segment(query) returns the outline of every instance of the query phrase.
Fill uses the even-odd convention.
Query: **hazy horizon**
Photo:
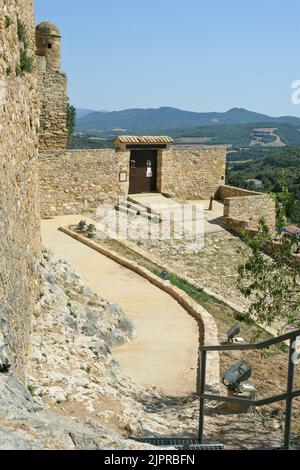
[[[222,110],[221,111],[212,109],[211,111],[194,110],[179,108],[172,106],[166,106],[150,107],[152,106],[144,107],[133,107],[117,109],[94,109],[87,107],[82,106],[78,105],[80,106],[76,106],[77,109],[94,112],[103,112],[107,113],[112,112],[118,112],[132,110],[136,109],[137,110],[148,110],[153,109],[155,110],[163,108],[170,108],[177,109],[182,111],[200,113],[209,113],[214,112],[221,113],[225,113],[233,109],[239,109],[261,114],[268,115],[275,118],[280,117],[289,116],[281,114],[275,115],[270,115],[267,113],[256,111],[258,110],[242,108],[234,106],[228,109]],[[298,117],[300,116],[294,115],[289,115],[292,117]]]

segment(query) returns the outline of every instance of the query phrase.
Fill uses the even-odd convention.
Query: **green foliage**
[[[18,67],[17,68],[17,75],[20,76],[24,76],[25,73],[30,73],[33,71],[34,67],[34,61],[33,57],[29,55],[26,49],[21,49],[20,52],[20,63]]]
[[[231,185],[243,188],[247,188],[246,180],[251,179],[260,179],[263,183],[263,187],[262,191],[270,193],[278,193],[277,198],[284,198],[284,192],[288,191],[291,195],[289,196],[292,198],[286,207],[286,214],[289,222],[300,224],[300,148],[288,148],[277,150],[271,150],[253,149],[246,151],[241,151],[237,153],[229,154],[229,161],[227,175],[227,182]],[[286,180],[287,187],[285,189],[283,180]],[[278,204],[283,202],[278,200]]]
[[[111,138],[110,139],[98,138],[96,136],[92,135],[82,134],[84,135],[79,134],[81,135],[74,135],[70,136],[68,147],[68,148],[73,149],[97,149],[110,148],[114,148],[113,142]]]
[[[24,23],[20,21],[20,20],[18,17],[17,24],[17,32],[19,41],[22,43],[25,49],[28,49],[29,46],[28,41],[27,35],[27,31],[26,27]]]
[[[292,262],[293,248],[295,241],[295,236],[291,235],[285,235],[280,237],[277,247],[272,258],[266,256],[263,251],[265,245],[274,242],[274,234],[271,232],[263,219],[260,220],[258,233],[253,237],[246,231],[242,236],[243,241],[251,248],[251,254],[247,257],[245,252],[246,261],[238,268],[239,277],[238,286],[241,293],[247,298],[254,298],[247,313],[248,316],[261,324],[278,327],[280,332],[282,327],[296,328],[300,328],[300,291],[299,287],[300,279],[300,266]]]
[[[6,68],[6,75],[9,76],[12,74],[12,69],[10,66]]]
[[[27,388],[31,395],[31,396],[35,397],[33,396],[36,396],[36,387],[33,385],[28,385]]]
[[[158,129],[157,132],[162,132],[172,136],[175,138],[194,137],[210,137],[211,139],[210,144],[226,144],[231,145],[235,148],[249,148],[252,138],[253,129],[266,126],[266,123],[257,123],[247,124],[234,124],[202,126],[200,127],[189,129]],[[267,126],[277,128],[276,134],[281,138],[282,142],[289,146],[300,146],[300,134],[298,130],[298,126],[283,123],[269,122]],[[251,151],[263,151],[263,147],[259,145],[251,148]],[[265,136],[263,140],[267,143],[274,140],[274,137]],[[152,130],[149,134],[153,134]]]
[[[67,120],[68,138],[68,142],[69,142],[71,137],[73,134],[75,130],[76,124],[76,108],[68,103],[67,108]]]
[[[16,71],[16,75],[19,77],[23,77],[25,73],[31,73],[34,68],[34,58],[30,55],[28,51],[29,45],[27,34],[27,30],[25,25],[18,17],[17,24],[17,30],[18,38],[21,44],[20,51],[20,62],[18,66],[17,64]]]
[[[5,18],[5,26],[7,29],[11,26],[13,22],[11,18],[7,16]]]
[[[275,200],[276,206],[276,224],[278,229],[282,229],[282,228],[286,227],[288,219],[292,216],[295,199],[293,194],[289,192],[288,184],[286,177],[286,172],[283,172],[280,179],[281,191],[273,195]]]

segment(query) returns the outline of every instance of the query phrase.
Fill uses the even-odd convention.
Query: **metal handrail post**
[[[289,357],[288,377],[287,390],[286,409],[285,426],[284,443],[284,447],[286,450],[290,450],[291,432],[292,407],[293,405],[293,395],[295,372],[295,365],[294,361],[296,350],[296,337],[292,337],[290,340]]]
[[[207,352],[205,351],[201,351],[200,358],[200,395],[199,426],[199,444],[203,444],[204,429],[205,409],[205,399],[204,397],[206,385],[206,368]]]

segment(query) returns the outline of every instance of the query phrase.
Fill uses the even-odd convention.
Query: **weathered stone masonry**
[[[269,194],[249,191],[229,186],[220,186],[220,187],[216,195],[224,204],[224,214],[223,223],[229,228],[240,230],[246,225],[250,228],[257,228],[261,218],[264,218],[266,222],[271,228],[275,226],[275,201]]]
[[[119,183],[119,173],[124,170],[127,170],[130,152],[117,152],[112,149],[106,150],[86,150],[56,151],[40,152],[39,156],[41,201],[41,208],[42,216],[48,216],[77,213],[96,208],[102,203],[107,201],[116,202],[119,196],[123,196],[128,194],[128,182],[124,183]]]
[[[39,146],[40,150],[49,149],[62,149],[66,148],[67,144],[66,113],[67,107],[67,77],[59,72],[54,70],[47,69],[46,62],[44,57],[38,57],[39,84],[40,104],[40,123]]]
[[[40,119],[39,150],[52,149],[66,149],[68,136],[67,125],[67,78],[65,74],[61,73],[60,32],[56,26],[48,22],[44,22],[36,27],[36,41],[38,80],[40,100]]]
[[[160,189],[162,193],[170,193],[181,199],[193,200],[200,199],[206,200],[215,194],[221,184],[224,184],[225,180],[227,150],[226,146],[219,146],[217,147],[185,148],[177,149],[174,147],[167,151],[162,152],[161,159],[161,180]]]
[[[125,171],[129,174],[130,151],[117,151],[112,150],[91,150],[49,151],[41,152],[39,157],[42,216],[49,216],[83,212],[90,209],[96,209],[100,203],[107,201],[117,202],[119,196],[128,196],[129,182],[121,183],[119,179],[120,172]],[[159,151],[158,166],[158,190],[167,193],[172,193],[182,199],[206,199],[215,194],[225,175],[226,147],[196,150],[194,149]]]
[[[34,300],[38,293],[35,272],[35,262],[41,248],[38,205],[37,154],[38,113],[37,82],[35,71],[20,76],[16,76],[16,69],[20,63],[20,51],[23,46],[17,36],[17,18],[25,25],[29,44],[28,53],[34,57],[35,50],[33,2],[29,0],[2,0],[0,4],[0,336],[4,334],[14,363],[20,376],[24,376],[25,359],[29,348],[29,341]]]

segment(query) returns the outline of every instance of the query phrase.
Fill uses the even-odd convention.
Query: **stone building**
[[[197,200],[207,200],[212,197],[224,203],[224,217],[219,222],[231,229],[248,226],[256,228],[262,216],[272,228],[275,224],[275,203],[268,194],[243,190],[226,186],[225,181],[227,148],[225,146],[177,148],[169,136],[119,136],[115,140],[115,149],[83,150],[55,150],[41,151],[39,156],[40,170],[41,212],[44,217],[67,214],[73,214],[96,210],[104,202],[117,203],[120,197],[126,198],[133,194],[148,193],[159,193],[176,198],[182,201]]]
[[[68,139],[67,122],[67,78],[65,74],[61,73],[61,35],[59,29],[51,23],[47,22],[43,22],[36,27],[36,47],[40,102],[40,122],[39,145],[40,150],[51,149],[62,149],[66,148]]]
[[[127,137],[118,137],[115,142],[116,149],[82,150],[55,150],[41,151],[39,156],[40,168],[41,209],[43,216],[49,216],[79,213],[84,211],[97,209],[103,202],[117,202],[119,197],[126,197],[132,194],[147,192],[156,192],[173,196],[183,200],[208,199],[216,193],[220,185],[224,184],[226,164],[226,147],[217,147],[213,148],[205,147],[199,149],[189,148],[182,150],[172,146],[172,139],[165,137]]]

